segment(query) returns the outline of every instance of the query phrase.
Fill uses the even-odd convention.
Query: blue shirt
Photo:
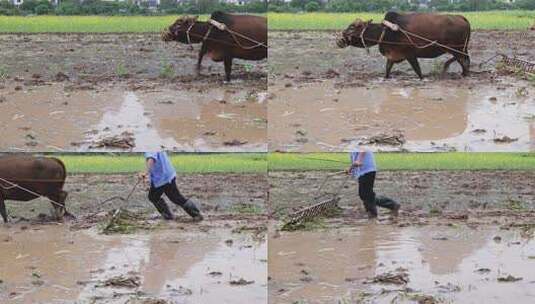
[[[176,177],[176,172],[171,163],[168,157],[166,152],[148,152],[144,154],[146,159],[153,159],[154,163],[150,171],[150,180],[152,185],[157,188],[169,183]]]
[[[369,172],[376,172],[376,166],[373,152],[369,151],[366,151],[362,160],[362,165],[359,167],[354,167],[351,173],[353,177],[358,178]],[[355,152],[351,152],[350,155],[351,163],[354,163],[358,158],[360,153],[362,153],[363,152],[356,151]]]

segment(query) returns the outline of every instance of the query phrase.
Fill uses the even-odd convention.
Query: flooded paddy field
[[[532,269],[535,264],[535,243],[531,229],[528,236],[519,230],[502,230],[498,228],[483,226],[475,228],[460,224],[451,227],[438,225],[399,227],[394,225],[362,224],[357,227],[344,229],[300,232],[283,232],[269,238],[269,303],[482,303],[504,303],[513,299],[517,303],[531,303],[534,296],[533,287],[535,280]]]
[[[368,221],[358,194],[358,185],[342,176],[334,177],[326,183],[321,193],[338,193],[341,209],[325,217],[317,218],[294,231],[282,231],[281,226],[287,214],[313,203],[327,172],[270,172],[271,191],[268,210],[272,220],[269,231],[269,303],[482,303],[504,303],[513,298],[517,303],[530,303],[535,295],[532,291],[535,278],[531,270],[535,264],[535,194],[534,189],[535,171],[491,171],[417,171],[413,172],[383,171],[378,174],[375,184],[375,193],[393,198],[401,203],[401,215],[393,219],[385,209],[379,209],[379,219],[372,222]]]
[[[0,35],[2,56],[0,60],[0,113],[2,121],[9,121],[7,135],[0,143],[4,148],[14,151],[49,151],[68,150],[91,151],[139,151],[163,147],[170,151],[265,151],[267,131],[266,78],[267,61],[247,62],[236,60],[233,71],[234,80],[229,84],[223,83],[224,76],[223,65],[205,57],[200,76],[196,76],[194,68],[198,51],[176,43],[164,44],[157,34],[50,34],[15,35]]]
[[[360,143],[367,143],[381,150],[436,151],[533,151],[535,139],[534,101],[535,91],[532,80],[519,78],[501,70],[498,57],[483,65],[479,64],[499,53],[529,61],[535,61],[535,54],[528,41],[522,38],[534,36],[532,32],[498,31],[473,31],[471,44],[472,74],[467,78],[460,77],[460,67],[453,63],[448,74],[440,75],[442,65],[448,57],[444,56],[434,59],[419,59],[425,78],[420,81],[407,63],[394,65],[392,79],[384,79],[385,59],[375,47],[368,56],[364,50],[352,47],[340,49],[335,46],[334,32],[279,31],[269,33],[273,47],[270,53],[269,102],[269,150],[296,151],[333,151],[348,150]]]
[[[127,203],[117,200],[102,204],[104,200],[116,196],[126,197],[137,179],[128,175],[68,175],[65,190],[70,193],[66,203],[68,210],[78,216],[76,220],[60,222],[51,219],[49,214],[50,204],[42,199],[29,202],[6,202],[12,223],[3,225],[0,230],[3,262],[0,266],[0,302],[5,303],[180,303],[219,302],[226,303],[267,301],[267,253],[265,203],[267,192],[265,174],[190,174],[178,177],[178,187],[184,195],[199,201],[205,220],[196,224],[178,207],[168,204],[177,216],[176,221],[163,221],[147,198],[144,187],[138,187]],[[121,210],[120,215],[115,218],[115,210]]]

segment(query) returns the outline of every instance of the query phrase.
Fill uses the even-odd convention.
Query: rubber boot
[[[192,217],[195,221],[201,221],[203,220],[203,216],[202,216],[197,204],[191,199],[188,199],[184,204],[182,207],[186,213]]]
[[[174,216],[163,198],[160,198],[157,203],[153,203],[156,208],[161,215],[162,215],[164,219],[169,220],[173,220],[174,218]]]
[[[373,219],[377,218],[378,214],[377,209],[377,205],[376,207],[375,201],[364,201],[365,208],[367,212],[368,216],[368,219]]]
[[[394,216],[398,216],[399,214],[400,204],[395,201],[394,200],[384,196],[378,196],[377,195],[375,204],[381,207],[386,208],[392,211],[392,215]]]

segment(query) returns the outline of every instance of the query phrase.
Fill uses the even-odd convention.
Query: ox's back
[[[433,41],[438,41],[444,44],[450,44],[461,45],[465,43],[466,39],[469,39],[470,31],[470,25],[467,19],[460,15],[425,13],[417,13],[401,14],[393,12],[390,12],[385,15],[385,20],[398,24],[402,28],[409,32],[414,33]],[[401,40],[406,41],[407,39],[402,33],[395,33],[397,40]],[[420,45],[424,43],[419,40]]]
[[[242,15],[230,14],[222,12],[215,12],[211,15],[211,19],[212,19],[225,24],[232,30],[260,42],[267,44],[267,20],[265,17],[252,15]],[[251,42],[245,41],[244,44],[247,45],[251,45]]]
[[[385,20],[389,21],[400,26],[403,30],[408,31],[407,35],[399,31],[387,30],[384,36],[384,41],[390,41],[394,43],[390,44],[384,44],[380,46],[380,52],[388,58],[395,58],[394,62],[398,62],[404,59],[413,57],[418,58],[435,58],[447,52],[445,49],[432,44],[431,42],[437,42],[450,48],[455,49],[462,53],[466,52],[470,37],[470,25],[465,17],[458,15],[439,14],[429,13],[416,13],[402,14],[390,12],[385,15]],[[424,40],[410,34],[414,34],[424,38]]]
[[[4,156],[0,158],[0,177],[16,184],[45,196],[61,191],[64,185],[66,177],[66,170],[64,165],[59,159],[51,158],[24,156]],[[19,189],[13,189],[7,190],[0,188],[6,199],[21,200],[29,200],[35,198],[35,196]],[[6,183],[0,182],[5,187]]]

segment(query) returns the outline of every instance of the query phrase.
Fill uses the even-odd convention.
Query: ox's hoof
[[[64,216],[64,218],[68,220],[68,221],[72,221],[76,220],[76,216],[75,216],[72,214],[68,212],[66,212]]]

